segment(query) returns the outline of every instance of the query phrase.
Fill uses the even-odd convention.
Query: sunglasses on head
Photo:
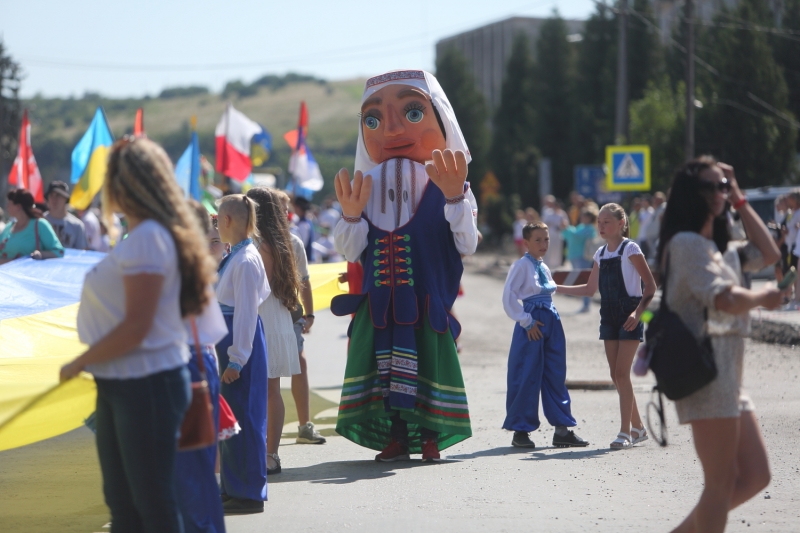
[[[731,188],[730,182],[724,177],[720,182],[716,182],[703,180],[700,180],[700,188],[710,191],[717,191],[721,192],[726,193],[730,192]]]

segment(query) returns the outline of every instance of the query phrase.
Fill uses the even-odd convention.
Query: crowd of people
[[[513,238],[518,255],[522,256],[526,252],[522,236],[522,229],[526,223],[541,221],[548,225],[550,233],[550,247],[544,261],[550,269],[558,269],[567,262],[572,269],[590,269],[593,254],[601,240],[597,230],[597,218],[600,208],[596,202],[574,191],[570,195],[570,204],[568,210],[563,209],[565,204],[551,195],[544,196],[541,214],[532,207],[517,211],[513,229]],[[655,264],[661,222],[666,205],[666,194],[660,191],[650,195],[635,196],[630,199],[627,213],[630,238],[636,242],[650,265]]]
[[[477,204],[466,180],[469,152],[449,102],[434,76],[422,71],[398,71],[371,78],[365,86],[354,176],[343,168],[334,179],[340,212],[331,199],[314,220],[307,202],[264,187],[222,197],[216,217],[184,198],[164,149],[146,138],[123,138],[111,147],[102,205],[111,251],[86,275],[77,322],[78,335],[89,349],[61,369],[61,381],[89,371],[97,381],[96,441],[113,531],[224,532],[223,515],[263,512],[268,476],[282,472],[278,453],[285,412],[279,378],[290,377],[299,420],[297,443],[325,443],[309,419],[308,382],[302,334],[310,331],[315,318],[306,262],[315,253],[316,228],[329,227],[333,250],[364,270],[361,285],[333,300],[332,312],[353,317],[336,432],[357,444],[379,451],[376,461],[401,461],[421,453],[423,463],[440,461],[440,451],[472,436],[466,392],[455,343],[462,329],[452,312],[463,270],[462,257],[474,253],[478,243]],[[732,167],[703,156],[680,167],[673,178],[671,194],[636,199],[630,215],[618,204],[597,205],[573,194],[568,212],[553,197],[546,198],[541,217],[533,209],[519,214],[514,236],[522,256],[510,268],[501,299],[506,314],[515,323],[509,349],[505,429],[513,432],[512,447],[535,448],[529,434],[539,428],[539,398],[557,447],[586,447],[590,443],[575,433],[577,423],[566,384],[567,336],[552,297],[556,293],[588,298],[600,290],[599,335],[619,397],[620,427],[609,448],[623,450],[648,440],[629,377],[644,333],[642,317],[657,290],[652,268],[669,284],[668,304],[698,339],[710,334],[718,375],[710,384],[676,402],[680,422],[691,425],[705,480],[699,502],[675,532],[723,532],[729,510],[751,498],[771,480],[766,451],[751,401],[741,388],[744,347],[752,307],[777,308],[784,295],[778,288],[748,289],[745,275],[781,260],[778,244],[739,188]],[[56,182],[47,189],[48,214],[41,213],[28,190],[14,190],[7,196],[12,221],[0,235],[3,262],[25,257],[58,260],[68,245],[92,247],[84,213],[74,220],[64,211],[70,188]],[[177,451],[178,435],[191,395],[190,383],[200,380],[205,365],[219,442],[199,450]],[[551,270],[561,265],[565,255],[574,268],[590,270],[587,283],[571,286],[555,284]],[[735,220],[742,232],[734,239]]]

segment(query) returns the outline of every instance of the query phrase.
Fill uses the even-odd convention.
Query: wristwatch
[[[315,318],[315,315],[313,314],[307,314],[302,317],[304,318]]]

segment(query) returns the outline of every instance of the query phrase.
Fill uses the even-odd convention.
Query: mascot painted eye
[[[368,116],[364,118],[364,122],[365,126],[371,130],[373,130],[377,129],[380,123],[380,122],[376,117],[372,116]]]
[[[414,123],[418,123],[423,119],[424,115],[421,109],[412,109],[406,112],[406,117],[410,122]]]

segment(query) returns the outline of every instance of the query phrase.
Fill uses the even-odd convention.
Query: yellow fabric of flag
[[[78,378],[62,384],[58,384],[59,368],[87,348],[79,341],[76,328],[78,303],[20,317],[0,320],[0,452],[57,436],[81,426],[84,420],[94,411],[96,392],[94,381],[90,375],[84,373]],[[329,307],[332,297],[347,292],[347,285],[338,283],[339,274],[346,271],[346,263],[310,264],[309,271],[316,312]]]

